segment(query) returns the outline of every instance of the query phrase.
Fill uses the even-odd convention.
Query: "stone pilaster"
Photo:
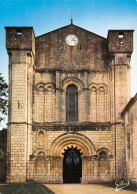
[[[59,118],[60,112],[59,114],[60,106],[60,93],[59,89],[60,85],[59,87],[60,79],[60,71],[56,71],[56,121],[60,121],[60,116]]]

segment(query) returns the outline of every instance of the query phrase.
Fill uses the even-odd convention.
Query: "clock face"
[[[70,36],[69,34],[66,38],[66,43],[70,46],[74,46],[78,43],[78,39],[77,36],[76,36],[72,34]]]

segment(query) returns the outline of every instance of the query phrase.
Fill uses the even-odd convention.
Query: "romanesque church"
[[[133,177],[137,182],[137,170],[131,169],[127,162],[132,161],[133,150],[132,143],[129,147],[131,136],[126,131],[124,116],[130,106],[126,106],[130,99],[130,61],[133,50],[133,30],[109,30],[107,38],[101,36],[75,25],[71,20],[71,24],[47,33],[36,37],[34,32],[33,27],[5,27],[6,31],[6,46],[9,57],[9,114],[7,144],[7,183],[24,182],[53,183],[94,183],[109,182],[126,177]]]

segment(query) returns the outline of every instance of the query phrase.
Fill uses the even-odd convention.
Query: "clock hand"
[[[72,38],[71,41],[75,41],[75,38]]]

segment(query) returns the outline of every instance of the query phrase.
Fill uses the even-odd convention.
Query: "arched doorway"
[[[63,164],[63,183],[81,183],[82,173],[82,164],[81,155],[80,150],[77,149],[77,147],[73,148],[73,145],[70,149],[69,146],[67,150],[63,150],[65,151],[63,155],[64,155]]]

